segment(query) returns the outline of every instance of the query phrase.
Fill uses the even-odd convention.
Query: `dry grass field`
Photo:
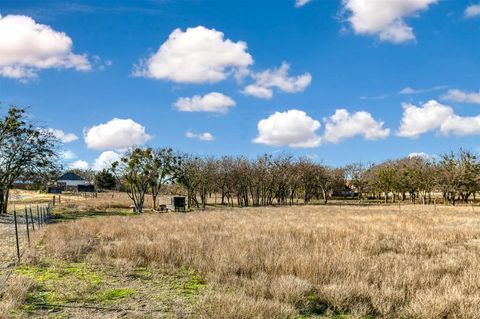
[[[232,209],[190,213],[146,214],[138,216],[111,216],[99,218],[87,218],[51,225],[39,238],[41,244],[31,251],[25,266],[18,271],[15,280],[33,280],[31,291],[25,297],[28,314],[42,316],[45,312],[36,312],[33,305],[28,306],[39,284],[46,283],[59,267],[74,267],[88,283],[93,275],[103,279],[104,284],[111,281],[122,287],[121,305],[136,308],[151,295],[165,289],[170,300],[165,312],[165,317],[230,318],[308,318],[312,317],[379,318],[480,318],[480,215],[467,208],[439,208],[434,212],[421,206],[397,208],[375,207],[348,207],[295,206],[287,207]],[[78,288],[76,302],[100,304],[105,302],[82,297],[94,287]],[[56,304],[72,302],[58,297],[71,288],[52,285],[49,291],[57,297]],[[56,309],[68,317],[82,317],[82,313],[67,309]],[[150,317],[133,311],[123,313],[127,317]],[[117,313],[99,311],[99,316],[116,318]],[[179,293],[177,281],[184,281],[180,286],[188,290]],[[149,273],[144,279],[139,273]],[[159,314],[151,314],[150,318],[157,318]]]

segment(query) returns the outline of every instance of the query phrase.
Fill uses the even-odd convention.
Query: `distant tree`
[[[51,133],[46,130],[38,129],[29,119],[26,113],[26,109],[13,106],[8,111],[6,115],[0,119],[0,213],[6,213],[9,196],[9,192],[15,181],[21,178],[32,180],[40,176],[44,176],[57,169],[57,151],[58,141]]]
[[[326,166],[318,165],[317,164],[316,173],[318,184],[321,190],[323,199],[325,204],[327,204],[330,193],[336,186],[345,186],[344,174],[343,170],[339,168],[331,168]]]
[[[380,192],[384,192],[384,200],[387,204],[389,193],[395,189],[396,183],[397,182],[396,175],[396,167],[394,161],[387,161],[379,165],[374,166],[372,169],[374,178],[373,184],[375,189]],[[392,202],[394,199],[392,197]]]
[[[152,195],[153,207],[154,210],[157,210],[158,202],[157,198],[163,186],[167,184],[175,182],[178,178],[181,161],[181,156],[174,153],[173,149],[169,148],[162,148],[152,151],[150,159],[151,161],[152,171],[151,178],[149,184]]]
[[[96,173],[95,175],[95,179],[97,188],[106,190],[110,190],[114,189],[117,183],[115,177],[110,170],[106,169],[102,169],[102,170]]]
[[[424,159],[418,156],[416,157],[407,157],[393,162],[397,174],[396,175],[395,185],[394,187],[398,192],[402,194],[402,200],[406,200],[406,193],[408,193],[412,203],[415,203],[421,188],[422,171]]]
[[[112,164],[112,172],[116,178],[119,184],[123,184],[126,189],[128,195],[133,202],[135,212],[139,213],[143,212],[145,197],[154,175],[153,156],[153,152],[151,148],[141,149],[143,148],[136,148],[127,152],[121,157],[120,161],[117,161]]]
[[[362,198],[364,194],[368,188],[368,177],[367,173],[370,165],[366,165],[360,162],[354,163],[346,165],[343,170],[345,175],[345,179],[351,184],[358,193],[359,198]]]
[[[437,174],[437,184],[443,195],[446,204],[449,200],[453,206],[456,202],[456,195],[460,188],[462,176],[462,172],[455,153],[451,152],[451,153],[442,154],[436,168]]]
[[[467,202],[471,195],[475,196],[476,192],[480,191],[480,161],[478,155],[466,150],[460,149],[457,158],[458,163],[461,174],[460,181],[459,189],[459,193],[463,201]]]
[[[311,159],[304,157],[299,160],[297,166],[300,179],[301,186],[301,191],[303,195],[303,200],[305,204],[309,203],[312,199],[318,195],[318,189],[317,176],[316,172],[317,166]]]

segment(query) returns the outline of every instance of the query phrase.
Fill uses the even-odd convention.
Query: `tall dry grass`
[[[87,259],[94,261],[153,266],[189,266],[199,270],[214,292],[205,297],[198,315],[204,318],[287,318],[299,313],[319,313],[324,314],[347,313],[355,317],[368,316],[390,318],[480,318],[480,217],[477,213],[454,211],[423,212],[421,208],[401,212],[387,211],[383,208],[321,207],[255,208],[180,214],[145,215],[130,217],[110,217],[99,219],[86,219],[50,226],[46,232],[45,245],[48,254],[71,260]]]
[[[6,286],[2,291],[0,297],[0,319],[4,319],[11,318],[10,313],[17,308],[23,304],[26,300],[30,291],[35,287],[36,283],[32,279],[25,277],[17,276],[13,276],[8,282]]]

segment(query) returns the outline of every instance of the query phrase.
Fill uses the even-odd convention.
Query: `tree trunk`
[[[3,191],[2,199],[2,203],[1,210],[2,214],[7,214],[8,205],[9,197],[9,189]]]
[[[157,193],[156,195],[153,191],[152,193],[152,202],[153,210],[156,211],[157,209]]]

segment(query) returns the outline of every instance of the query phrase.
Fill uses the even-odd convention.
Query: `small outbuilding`
[[[173,207],[174,211],[181,211],[185,212],[187,208],[186,197],[184,196],[173,196],[171,200],[171,203]]]

